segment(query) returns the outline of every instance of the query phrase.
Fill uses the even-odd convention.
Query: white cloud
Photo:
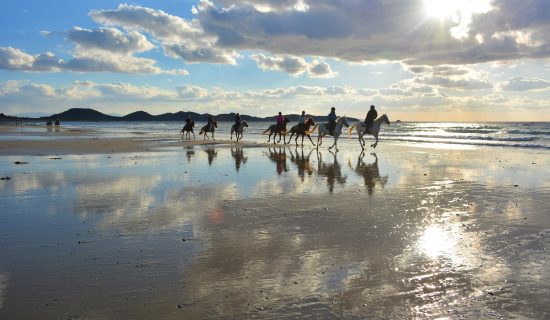
[[[132,31],[125,33],[115,28],[101,28],[93,30],[85,29],[78,27],[74,27],[67,32],[67,38],[77,45],[77,52],[88,52],[91,50],[100,50],[112,53],[128,54],[147,51],[153,49],[154,45],[146,39],[146,37],[136,31]]]
[[[134,5],[120,4],[116,10],[94,10],[89,15],[97,22],[105,25],[121,27],[130,30],[136,30],[142,32],[146,32],[156,39],[161,42],[167,56],[175,58],[180,58],[188,63],[211,63],[232,64],[236,63],[235,59],[238,55],[234,50],[222,48],[216,45],[217,37],[205,33],[197,20],[186,20],[180,17],[168,14],[163,11]]]
[[[311,62],[307,62],[303,57],[285,55],[279,56],[269,56],[262,54],[254,54],[250,57],[255,60],[259,68],[263,70],[272,70],[285,72],[293,76],[298,76],[306,72],[311,77],[323,77],[328,78],[333,77],[337,74],[332,71],[330,65],[324,61],[315,59]]]
[[[550,81],[545,80],[536,78],[514,77],[498,85],[499,89],[505,91],[541,91],[550,89]]]
[[[83,55],[78,55],[67,61],[62,60],[51,53],[45,53],[34,56],[26,53],[18,49],[9,47],[5,48],[0,47],[0,69],[28,71],[33,71],[56,72],[62,71],[81,72],[111,72],[137,74],[160,74],[183,75],[189,74],[186,70],[179,69],[173,70],[163,70],[156,66],[156,61],[152,59],[141,58],[126,54],[121,55],[107,51],[99,51],[92,54],[88,52]]]

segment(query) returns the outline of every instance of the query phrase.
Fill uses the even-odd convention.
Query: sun
[[[456,4],[461,1],[443,0],[424,0],[425,10],[426,14],[430,17],[442,19],[442,20],[447,18],[454,14],[458,9],[459,11],[459,6]]]

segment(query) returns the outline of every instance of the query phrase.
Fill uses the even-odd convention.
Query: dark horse
[[[288,122],[290,122],[289,118],[285,116],[283,122],[283,124],[281,128],[280,127],[279,129],[277,124],[271,125],[268,129],[263,132],[263,134],[265,134],[269,132],[268,142],[270,142],[271,137],[274,133],[273,140],[274,138],[273,143],[280,143],[281,137],[286,136],[287,131],[286,130],[286,126]],[[279,141],[275,142],[276,135],[279,134]]]
[[[210,138],[206,134],[210,132],[212,135],[212,139],[214,139],[215,141],[214,134],[215,128],[217,128],[217,122],[215,121],[213,121],[211,125],[208,125],[208,124],[202,127],[199,133],[199,135],[203,135],[205,137],[202,139],[208,139]]]
[[[182,132],[182,139],[184,139],[184,137],[189,140],[190,138],[190,134],[193,134],[193,139],[195,139],[194,131],[193,130],[194,126],[194,122],[192,119],[190,122],[186,123],[180,132],[181,134]]]
[[[297,140],[300,135],[302,136],[302,147],[303,145],[303,141],[305,136],[307,136],[313,145],[315,145],[312,140],[310,136],[310,134],[313,132],[309,132],[309,128],[313,125],[314,127],[315,123],[312,117],[309,117],[305,123],[303,124],[299,124],[292,127],[289,131],[291,135],[290,136],[288,142],[285,141],[285,144],[289,144],[294,134],[296,134],[295,141],[297,147]]]

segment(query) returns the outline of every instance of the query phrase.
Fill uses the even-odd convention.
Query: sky
[[[73,108],[92,108],[108,114],[123,115],[140,110],[155,114],[183,111],[215,114],[233,112],[265,117],[281,113],[327,114],[335,106],[337,114],[363,118],[371,105],[375,105],[379,114],[387,114],[391,120],[418,121],[550,121],[550,1],[546,0],[203,0],[159,0],[124,2],[103,0],[85,1],[63,0],[20,0],[3,2],[0,13],[0,112],[11,115],[47,115]]]

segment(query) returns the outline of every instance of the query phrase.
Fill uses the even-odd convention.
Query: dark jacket
[[[365,119],[365,123],[368,125],[377,118],[377,111],[373,109],[371,109],[367,114],[366,118]]]

